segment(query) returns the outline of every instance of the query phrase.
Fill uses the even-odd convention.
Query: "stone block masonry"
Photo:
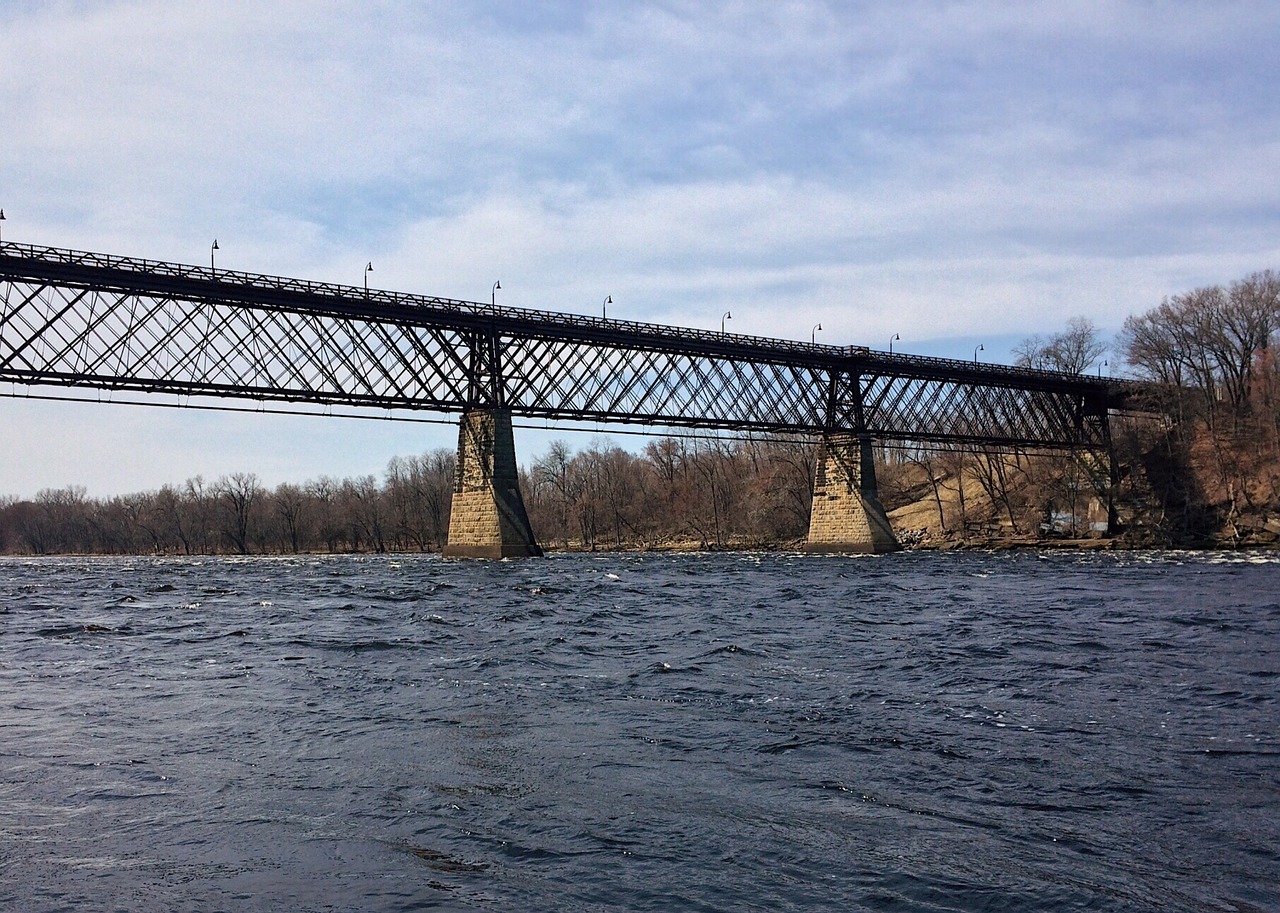
[[[457,463],[448,537],[444,552],[445,557],[502,558],[540,556],[542,551],[536,543],[518,485],[518,475],[510,413],[505,410],[479,410],[465,413],[461,419]]]
[[[823,437],[817,456],[810,525],[805,550],[812,552],[867,553],[877,554],[895,551],[900,548],[879,498],[875,478],[871,439],[865,435],[847,434],[830,434]]]

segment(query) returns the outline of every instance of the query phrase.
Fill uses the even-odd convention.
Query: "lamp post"
[[[210,256],[211,266],[211,271],[215,269],[214,252],[220,249],[218,243],[218,242],[215,238],[211,246],[211,252]]]
[[[815,325],[811,331],[811,344],[816,344],[816,332],[823,330],[821,323]]]
[[[370,260],[366,266],[364,272],[364,286],[365,296],[368,297],[369,285],[368,275],[373,269],[373,268]]]
[[[974,351],[974,362],[977,363],[978,361],[978,353],[985,350],[983,345],[979,344]]]
[[[607,306],[612,303],[611,296],[607,296],[602,303],[602,318],[607,319]]]
[[[1109,363],[1106,359],[1098,366],[1098,377],[1101,378],[1103,368],[1109,368]]]
[[[895,340],[900,340],[900,335],[896,333],[889,339],[889,354],[893,355],[893,344]]]
[[[491,292],[491,305],[496,306],[496,290],[501,289],[500,281],[495,281],[492,287]]]
[[[6,221],[6,218],[3,209],[0,209],[0,222]],[[0,235],[0,241],[2,241],[2,235]]]
[[[732,318],[731,312],[726,312],[722,318],[721,326],[721,330],[722,336],[725,332],[725,321]]]

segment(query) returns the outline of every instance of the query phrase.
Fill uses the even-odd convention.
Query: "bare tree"
[[[335,553],[346,540],[344,533],[345,526],[338,510],[338,495],[342,485],[331,477],[324,476],[307,484],[306,491],[311,500],[316,520],[318,534],[329,553]]]
[[[346,480],[342,487],[342,493],[347,503],[347,513],[353,529],[353,539],[357,545],[362,538],[377,554],[386,552],[385,533],[385,510],[383,500],[383,493],[372,475],[367,475],[354,480]]]
[[[222,476],[215,485],[214,490],[223,509],[223,532],[237,551],[242,555],[248,553],[251,514],[261,494],[261,485],[255,473],[236,473],[229,476]]]
[[[307,499],[304,492],[299,486],[285,483],[279,486],[272,494],[271,499],[281,523],[284,548],[296,554],[301,550],[302,538],[302,524],[307,504]]]
[[[187,518],[187,524],[196,552],[204,554],[215,550],[215,531],[214,516],[217,505],[217,491],[206,487],[202,476],[198,475],[184,481],[182,509]]]
[[[533,497],[550,508],[542,513],[551,519],[554,525],[548,539],[559,537],[564,547],[568,548],[572,526],[571,515],[579,496],[570,464],[572,457],[568,444],[562,440],[554,440],[545,455],[534,462],[531,472]]]
[[[1086,317],[1074,317],[1069,319],[1065,330],[1047,337],[1033,336],[1026,338],[1013,348],[1018,366],[1076,374],[1082,374],[1093,366],[1108,348],[1101,338],[1098,328]]]

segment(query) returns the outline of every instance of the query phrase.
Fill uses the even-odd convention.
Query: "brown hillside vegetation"
[[[1127,363],[1137,378],[1153,383],[1148,412],[1113,418],[1115,484],[1109,487],[1097,455],[997,454],[954,449],[887,459],[881,494],[901,535],[910,541],[941,544],[1064,539],[1099,535],[1106,523],[1108,497],[1114,506],[1118,543],[1133,545],[1271,545],[1280,541],[1280,365],[1274,355],[1280,313],[1280,278],[1266,270],[1226,286],[1210,286],[1172,297],[1148,312],[1128,318],[1112,352]],[[1076,317],[1061,334],[1027,339],[1017,348],[1020,365],[1074,373],[1100,370],[1107,348],[1089,321]]]
[[[1105,477],[1094,480],[1088,462],[1059,454],[1027,452],[991,453],[974,450],[941,450],[928,454],[913,454],[905,460],[891,457],[884,467],[882,493],[892,524],[905,545],[935,547],[986,546],[1053,541],[1062,542],[1101,538],[1108,531]]]

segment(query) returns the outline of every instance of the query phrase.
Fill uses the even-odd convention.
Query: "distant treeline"
[[[1087,374],[1123,361],[1138,378],[1153,381],[1153,412],[1113,422],[1120,519],[1139,539],[1157,544],[1268,542],[1280,539],[1280,363],[1274,355],[1280,321],[1280,279],[1268,270],[1224,286],[1195,289],[1129,319],[1112,347],[1089,321],[1076,317],[1059,334],[1026,338],[1016,350],[1020,365]],[[254,474],[239,473],[208,482],[198,476],[177,487],[106,499],[91,499],[77,486],[40,491],[34,500],[0,499],[0,551],[11,553],[167,554],[436,551],[446,542],[456,456],[444,449],[391,460],[381,481],[373,476],[264,487]],[[576,453],[559,441],[521,471],[521,485],[535,533],[543,546],[565,548],[770,546],[798,542],[807,532],[815,454],[813,443],[773,437],[735,439],[676,437],[653,440],[638,454],[599,440]],[[1106,516],[1095,494],[1107,471],[1094,454],[995,453],[971,447],[897,448],[880,453],[877,475],[886,508],[901,508],[898,533],[910,542],[995,536],[1078,535]]]
[[[413,457],[392,459],[381,481],[372,476],[265,487],[254,474],[238,473],[209,482],[200,477],[155,491],[103,499],[88,498],[81,487],[41,490],[33,501],[0,501],[0,552],[37,554],[258,554],[312,552],[438,551],[446,541],[456,455],[443,449]],[[600,441],[575,454],[561,441],[522,472],[521,486],[536,534],[545,545],[583,548],[652,547],[678,540],[708,548],[743,543],[769,544],[803,537],[807,527],[813,446],[784,440],[718,440],[662,438],[651,442],[640,455]]]
[[[238,473],[208,482],[199,475],[174,488],[102,499],[88,498],[82,486],[41,490],[34,500],[0,504],[0,550],[38,554],[83,553],[114,554],[216,554],[285,553],[311,551],[424,550],[439,546],[447,528],[455,456],[444,450],[418,457],[392,459],[382,484],[372,476],[339,480],[326,477],[303,485],[283,484],[268,490],[253,473]]]

